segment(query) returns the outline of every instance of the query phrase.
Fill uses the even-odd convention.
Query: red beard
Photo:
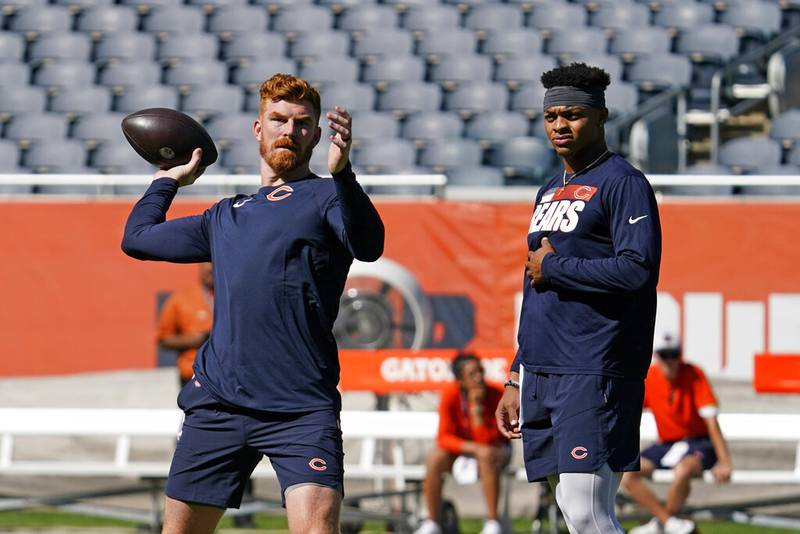
[[[300,153],[299,148],[294,142],[287,138],[280,138],[274,142],[270,149],[263,143],[261,143],[259,149],[261,157],[270,167],[275,173],[282,173],[290,171],[309,161],[310,157],[310,150]],[[281,148],[285,148],[290,150],[277,150]]]

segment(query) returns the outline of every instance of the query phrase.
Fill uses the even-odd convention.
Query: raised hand
[[[331,143],[328,158],[328,169],[331,174],[335,174],[341,171],[345,166],[349,158],[349,154],[352,143],[352,118],[346,109],[340,106],[336,106],[334,111],[326,114],[329,127],[335,132],[330,137]]]

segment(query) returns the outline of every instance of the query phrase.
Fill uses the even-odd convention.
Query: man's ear
[[[261,141],[262,133],[262,127],[260,119],[258,119],[254,121],[253,128],[253,134],[256,140],[260,142]]]

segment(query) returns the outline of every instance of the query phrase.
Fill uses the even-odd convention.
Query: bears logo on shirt
[[[583,211],[587,202],[597,193],[597,187],[585,185],[570,185],[563,187],[553,188],[545,192],[540,201],[535,208],[528,233],[547,231],[571,232],[576,228],[579,220],[579,213]]]
[[[284,199],[290,196],[294,191],[292,187],[288,185],[282,185],[265,196],[270,201],[279,201]]]

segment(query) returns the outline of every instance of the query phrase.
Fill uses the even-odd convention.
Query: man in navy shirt
[[[578,63],[554,69],[543,74],[545,130],[565,169],[539,189],[527,238],[529,250],[518,337],[519,349],[496,414],[500,430],[509,438],[522,438],[528,481],[549,480],[571,533],[623,533],[614,513],[614,498],[623,471],[639,470],[639,428],[645,377],[652,351],[661,245],[659,215],[653,191],[644,175],[606,147],[603,126],[608,116],[603,94],[610,81],[606,71]]]
[[[189,185],[202,173],[198,148],[188,164],[155,173],[154,181],[130,215],[121,247],[136,259],[178,262],[214,262],[215,298],[213,326],[209,339],[200,347],[194,366],[195,377],[181,391],[177,402],[186,415],[167,481],[164,534],[212,534],[226,507],[239,507],[245,483],[264,454],[276,470],[292,533],[336,533],[343,487],[343,455],[339,416],[341,401],[337,388],[340,368],[332,329],[340,298],[352,260],[374,261],[383,253],[384,229],[378,213],[356,180],[348,160],[351,143],[351,117],[341,106],[326,115],[333,133],[327,163],[333,179],[322,179],[309,171],[309,158],[319,140],[320,96],[305,80],[278,73],[260,86],[260,110],[252,129],[259,148],[262,187],[255,194],[223,199],[200,215],[166,221],[166,213],[179,187]]]

